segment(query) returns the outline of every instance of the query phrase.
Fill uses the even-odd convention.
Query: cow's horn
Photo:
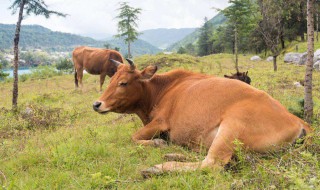
[[[134,62],[130,59],[126,58],[126,59],[130,65],[131,70],[134,70],[135,68]]]
[[[121,64],[122,64],[122,63],[113,59],[110,59],[111,62],[115,64],[116,68],[117,67]]]

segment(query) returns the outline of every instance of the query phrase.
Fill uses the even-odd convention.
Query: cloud
[[[49,28],[55,31],[59,31],[72,33],[89,35],[90,34],[117,34],[117,20],[115,18],[118,13],[119,1],[115,0],[96,0],[92,1],[84,0],[45,0],[50,9],[68,14],[70,15],[65,18],[54,16],[48,19],[40,16],[28,16],[23,22],[23,24],[38,24]],[[211,7],[225,8],[228,4],[226,0],[145,0],[127,0],[131,6],[142,8],[143,11],[139,17],[140,19],[138,23],[140,31],[148,29],[161,28],[183,28],[200,27],[203,23],[204,16],[205,17],[211,18],[218,13]],[[0,23],[15,24],[17,19],[18,15],[11,15],[11,10],[7,9],[13,1],[0,0],[1,7],[0,8],[1,15],[0,19]]]

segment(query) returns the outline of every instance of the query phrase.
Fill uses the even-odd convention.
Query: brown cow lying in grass
[[[193,170],[200,168],[213,168],[225,165],[229,162],[234,152],[236,140],[242,142],[244,146],[250,150],[261,152],[273,150],[292,143],[297,139],[310,131],[310,127],[302,120],[287,111],[281,104],[266,93],[237,80],[232,80],[200,74],[182,70],[174,70],[160,75],[154,74],[158,69],[154,66],[149,66],[142,71],[137,70],[130,60],[131,65],[118,63],[118,68],[109,85],[99,99],[93,105],[93,109],[101,114],[110,112],[123,113],[136,113],[145,125],[132,136],[133,141],[142,145],[159,145],[163,144],[163,139],[155,139],[163,133],[167,133],[171,142],[182,146],[186,146],[194,150],[198,150],[200,146],[206,147],[208,151],[206,158],[201,162],[178,162],[172,161],[157,165],[144,171],[144,175],[151,173],[160,173],[170,171]]]
[[[236,79],[244,82],[250,85],[251,81],[251,79],[248,75],[248,71],[246,72],[238,72],[234,74],[230,75],[232,76],[224,75],[225,78],[233,79]]]

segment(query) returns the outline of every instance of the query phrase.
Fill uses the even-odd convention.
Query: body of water
[[[20,68],[22,69],[18,69],[18,75],[27,74],[31,73],[31,69],[29,68]],[[9,69],[11,70],[4,70],[4,73],[9,73],[9,77],[13,77],[13,69]]]

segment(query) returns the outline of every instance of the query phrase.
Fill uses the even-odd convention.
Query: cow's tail
[[[302,127],[302,131],[306,131],[303,133],[310,134],[308,133],[312,132],[312,127],[311,129],[310,125],[303,121],[301,123]]]
[[[75,87],[79,88],[78,87],[78,84],[77,71],[78,70],[74,69],[74,73],[75,83]]]
[[[295,144],[301,144],[305,142],[306,139],[307,141],[307,143],[311,143],[310,138],[306,137],[307,135],[308,134],[312,132],[313,131],[311,127],[308,124],[301,120],[300,127],[301,125],[301,129],[299,134],[297,138],[294,143]]]

